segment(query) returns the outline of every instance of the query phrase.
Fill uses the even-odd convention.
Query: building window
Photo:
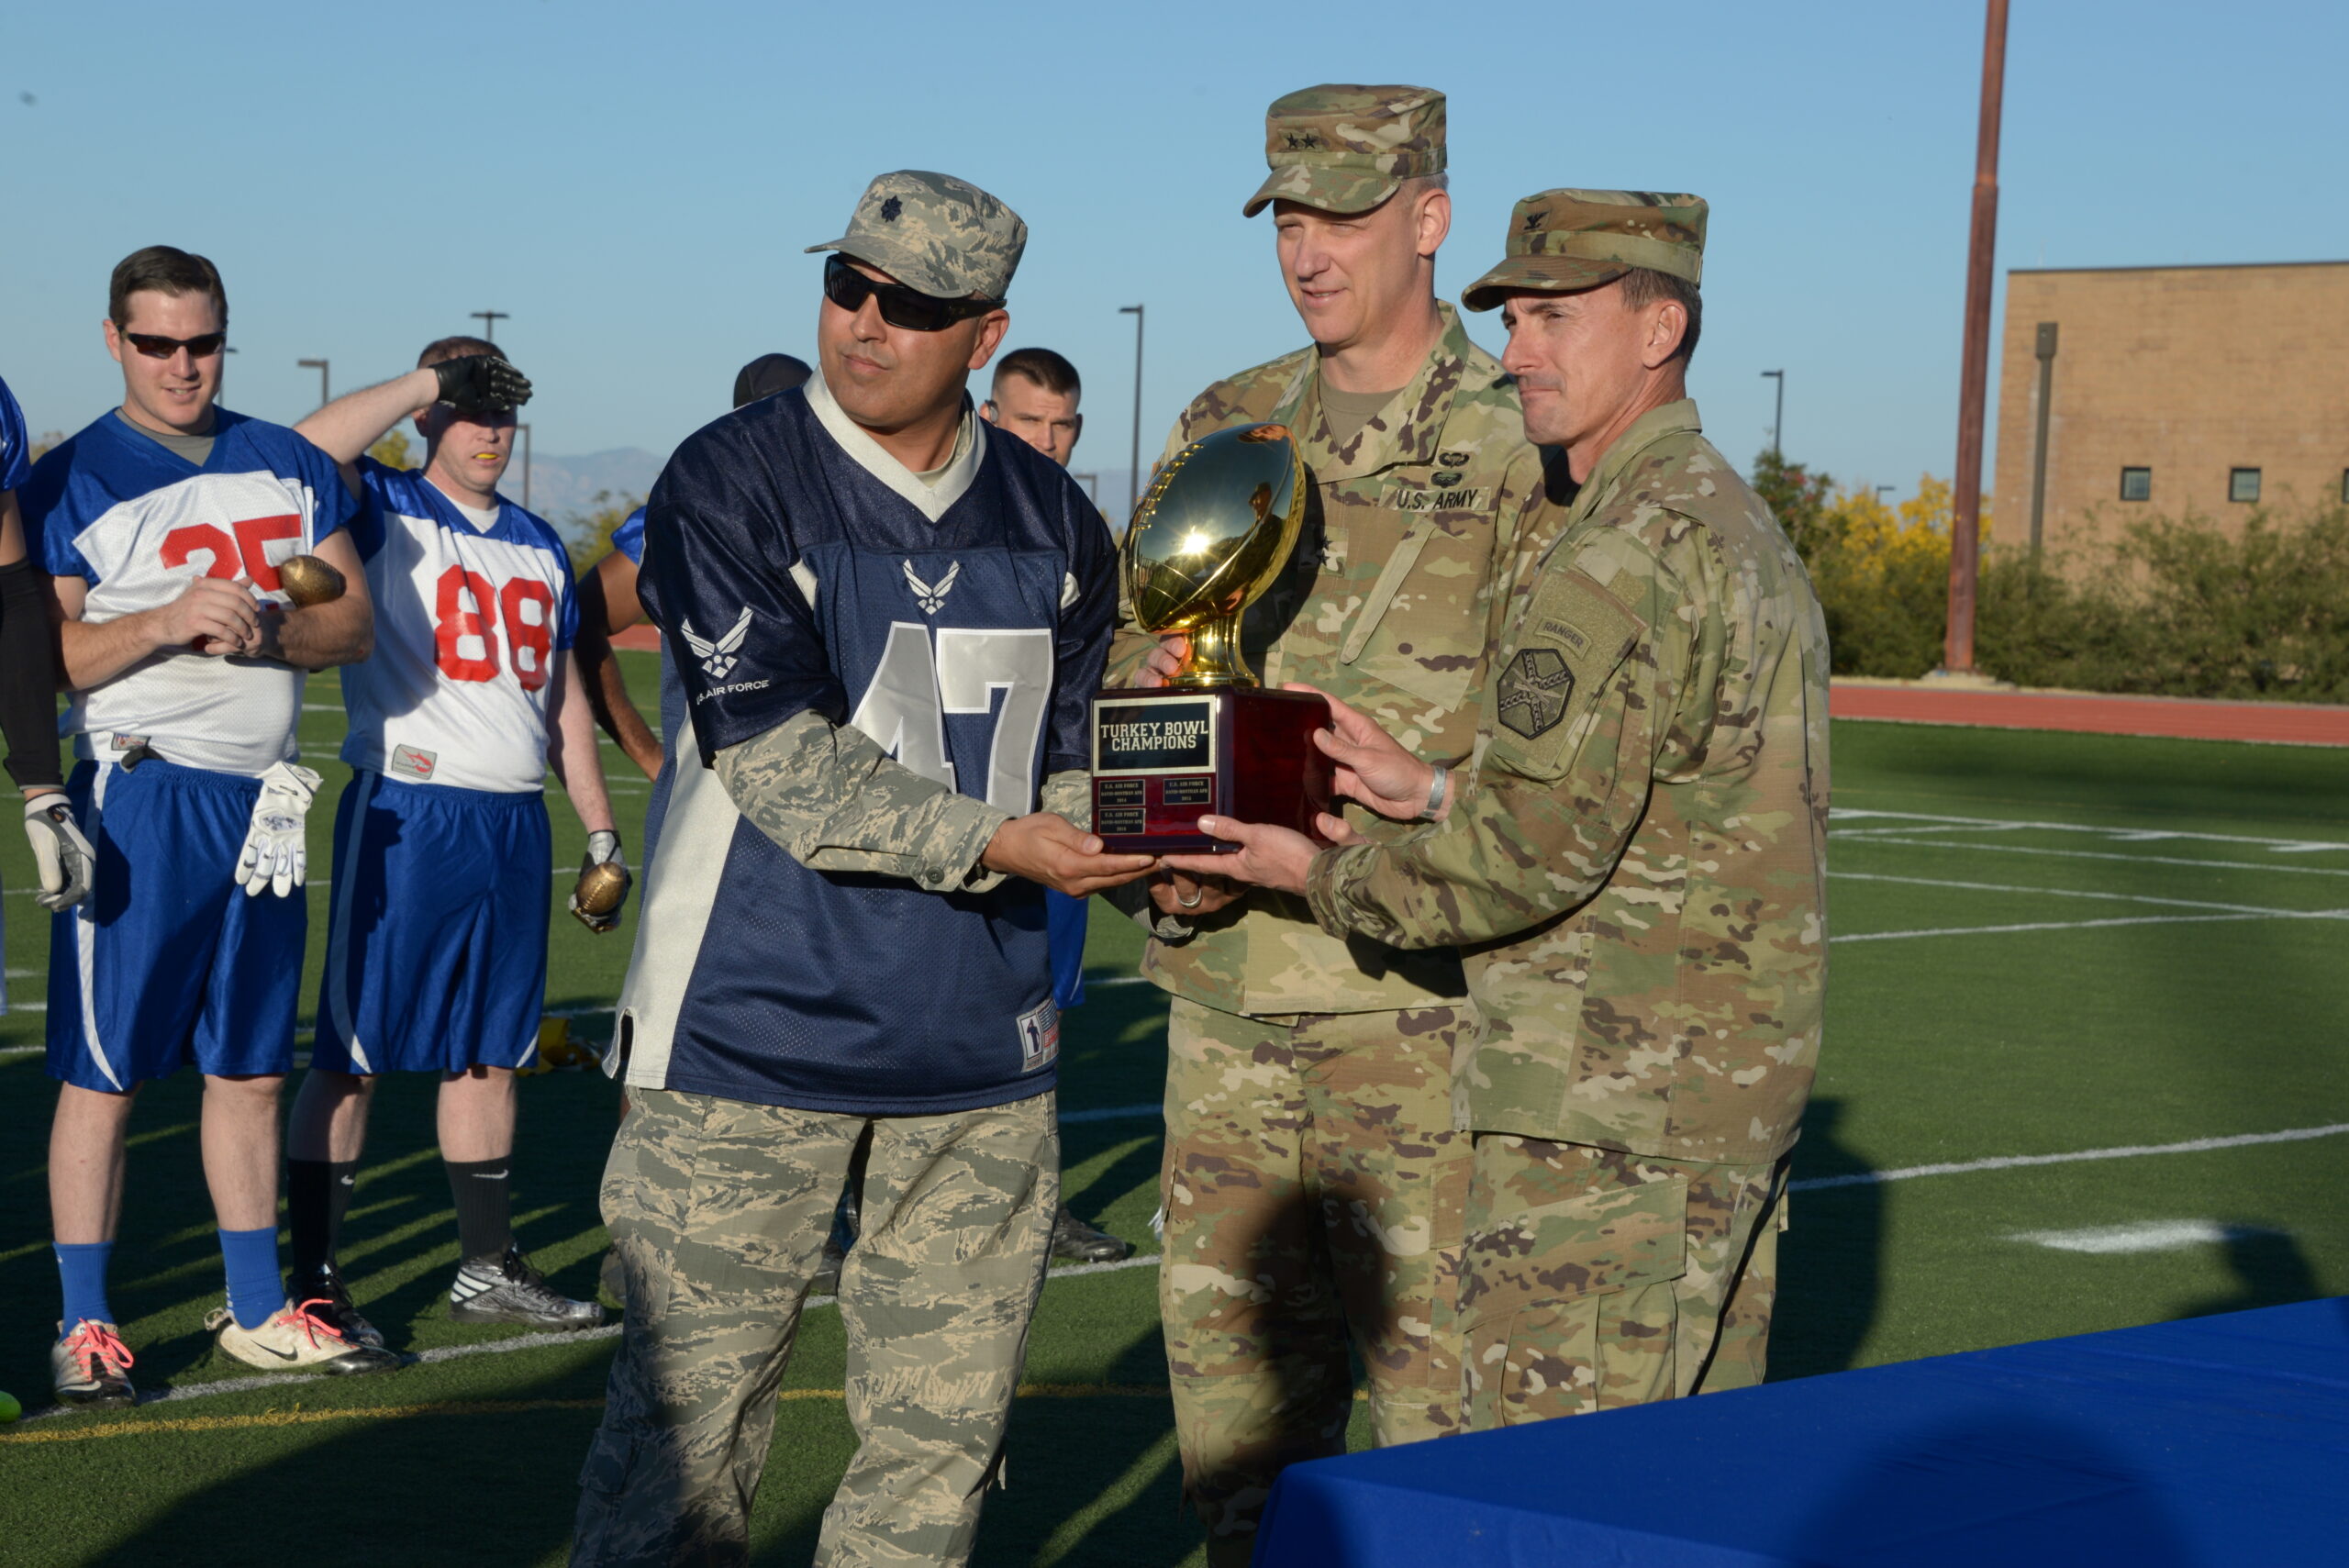
[[[2123,467],[2121,472],[2120,498],[2124,501],[2140,502],[2150,500],[2151,488],[2151,467]]]
[[[2254,467],[2236,467],[2230,471],[2229,500],[2235,503],[2257,503],[2260,497],[2261,483],[2261,470]]]

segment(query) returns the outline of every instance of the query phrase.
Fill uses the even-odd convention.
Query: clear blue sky
[[[1012,295],[1013,340],[1061,348],[1087,377],[1089,426],[1077,467],[1123,468],[1131,406],[1132,301],[1151,310],[1142,418],[1146,461],[1179,406],[1207,382],[1303,341],[1275,272],[1268,223],[1237,212],[1262,173],[1262,109],[1278,93],[1319,81],[1420,82],[1448,92],[1456,219],[1438,283],[1450,296],[1497,256],[1511,201],[1559,183],[1694,191],[1712,203],[1706,329],[1693,384],[1713,437],[1742,464],[1767,439],[1771,367],[1787,371],[1787,450],[1844,478],[1898,484],[1952,470],[1964,258],[1983,21],[1980,4],[1265,6],[611,5],[551,0],[364,7],[310,4],[15,6],[0,13],[0,366],[37,429],[78,428],[119,389],[97,339],[110,265],[137,245],[163,240],[210,254],[225,270],[233,303],[230,406],[291,420],[316,400],[299,357],[329,357],[340,391],[386,376],[484,306],[513,312],[497,334],[540,388],[530,411],[541,453],[668,447],[724,406],[735,367],[759,350],[810,351],[819,266],[800,247],[838,234],[867,177],[896,166],[943,169],[990,188],[1028,218],[1032,240]],[[1999,267],[2349,258],[2349,96],[2341,84],[2349,6],[2262,0],[2201,6],[2016,0],[2009,63]]]

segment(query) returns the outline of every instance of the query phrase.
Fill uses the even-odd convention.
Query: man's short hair
[[[1634,267],[1622,274],[1623,298],[1628,307],[1637,309],[1660,301],[1679,302],[1686,313],[1687,323],[1673,357],[1687,366],[1700,335],[1702,306],[1698,284],[1653,269]]]
[[[223,283],[216,266],[205,257],[169,246],[156,245],[140,249],[122,260],[112,272],[107,317],[119,328],[127,323],[131,294],[149,290],[176,296],[193,293],[207,293],[215,304],[222,327],[226,327],[228,313]]]
[[[480,354],[486,354],[505,359],[502,350],[487,339],[471,335],[454,335],[434,340],[424,348],[417,360],[417,368],[424,368],[455,359]]]
[[[1019,374],[1055,395],[1080,395],[1082,386],[1077,370],[1069,360],[1053,350],[1037,346],[1015,350],[997,360],[991,385],[999,385],[1007,375]]]

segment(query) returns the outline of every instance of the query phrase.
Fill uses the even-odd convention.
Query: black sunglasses
[[[824,277],[824,293],[832,304],[852,314],[860,310],[868,298],[877,298],[880,316],[886,324],[904,329],[927,333],[942,330],[954,323],[1002,308],[1000,299],[955,299],[932,296],[898,284],[875,281],[857,271],[840,253],[828,256]]]
[[[182,348],[187,350],[194,358],[202,359],[222,353],[226,343],[226,332],[215,332],[184,339],[160,335],[124,331],[120,333],[142,356],[161,360],[173,358]]]

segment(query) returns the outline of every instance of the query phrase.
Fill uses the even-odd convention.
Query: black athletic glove
[[[498,414],[528,403],[533,392],[529,379],[500,355],[474,354],[440,361],[432,367],[439,381],[439,402],[449,404],[462,414]]]

